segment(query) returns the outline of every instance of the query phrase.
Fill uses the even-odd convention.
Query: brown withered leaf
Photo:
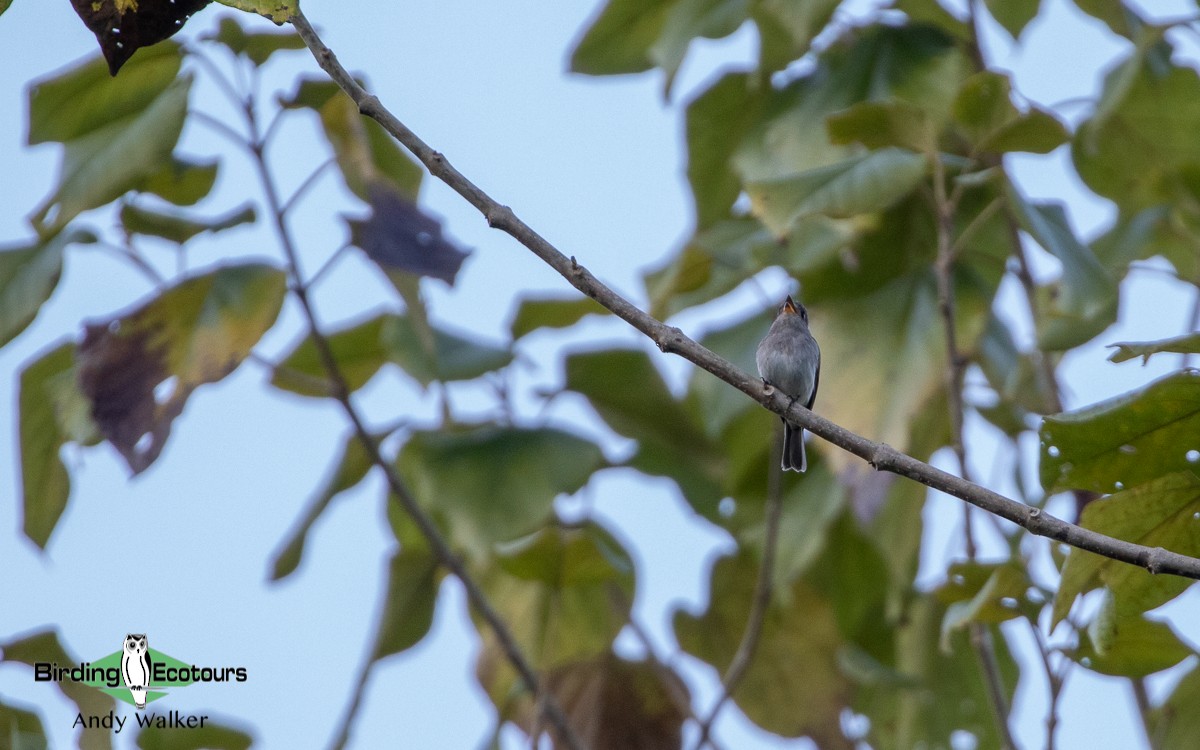
[[[679,750],[682,746],[682,726],[689,713],[690,695],[686,686],[673,670],[654,662],[625,660],[610,651],[595,658],[571,663],[552,670],[544,678],[544,687],[563,711],[580,744],[592,750]],[[509,684],[511,704],[501,707],[501,713],[532,737],[549,731],[555,748],[566,747],[555,731],[539,715],[534,702],[527,693],[519,693],[519,683],[493,640],[487,638],[477,666],[480,683],[486,685]]]
[[[121,67],[139,48],[149,46],[169,38],[181,29],[190,16],[207,6],[211,0],[72,0],[73,7],[88,29],[94,33],[109,67],[110,74],[115,76]]]
[[[76,352],[78,385],[91,403],[91,416],[103,435],[123,456],[135,474],[147,468],[160,453],[169,434],[171,423],[181,410],[186,397],[176,392],[166,403],[159,405],[154,391],[168,376],[167,352],[162,344],[154,345],[155,331],[149,328],[124,330],[117,320],[109,323],[86,324],[84,338]]]
[[[387,271],[401,271],[418,276],[432,276],[453,285],[457,272],[468,253],[457,248],[443,237],[440,223],[425,213],[416,205],[385,184],[375,183],[367,186],[371,213],[365,220],[347,219],[351,232],[351,243],[364,251],[370,259]]]

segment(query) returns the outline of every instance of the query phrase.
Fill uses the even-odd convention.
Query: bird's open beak
[[[783,306],[783,311],[790,314],[797,314],[798,310],[793,300],[789,295],[786,299]]]

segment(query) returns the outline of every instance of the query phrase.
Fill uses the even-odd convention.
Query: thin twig
[[[700,726],[700,734],[694,747],[698,750],[711,744],[711,733],[713,725],[724,706],[730,699],[751,665],[772,598],[774,566],[782,511],[782,467],[774,458],[782,451],[783,431],[781,422],[776,428],[775,450],[770,453],[771,458],[768,473],[767,504],[765,510],[763,552],[747,622],[737,649],[722,679],[722,690],[720,696]]]
[[[331,156],[314,169],[296,189],[293,193],[284,203],[282,210],[286,216],[297,202],[312,186],[316,181],[336,160]]]
[[[953,274],[956,257],[953,239],[954,220],[961,192],[956,190],[953,197],[947,197],[945,167],[938,153],[932,151],[928,156],[932,163],[937,243],[936,272],[939,302],[946,342],[946,382],[948,410],[950,414],[952,447],[958,462],[960,475],[966,481],[972,481],[966,455],[963,431],[964,415],[963,388],[968,360],[960,351],[957,344]],[[969,627],[970,642],[978,657],[991,709],[1002,747],[1008,749],[1015,748],[1009,725],[1009,708],[990,631],[984,623],[972,622]],[[973,532],[971,506],[965,506],[964,523],[967,558],[974,561],[977,549]]]
[[[958,498],[1042,536],[1115,560],[1139,566],[1157,574],[1173,574],[1200,581],[1200,559],[1125,541],[1085,529],[924,463],[887,445],[864,438],[808,410],[772,388],[768,390],[761,381],[686,336],[680,329],[664,324],[609,288],[573,258],[567,257],[502,204],[497,202],[458,171],[442,154],[431,148],[353,79],[299,11],[291,21],[321,67],[357,105],[361,113],[377,121],[439,179],[479,210],[492,227],[509,234],[585,294],[649,337],[665,353],[675,353],[742,392],[762,406],[868,462],[873,468],[901,475]]]
[[[383,455],[375,438],[370,434],[350,397],[350,392],[328,340],[321,331],[300,270],[298,253],[284,217],[281,200],[266,162],[261,140],[257,136],[253,107],[248,105],[245,111],[251,127],[250,148],[274,225],[286,259],[293,293],[299,302],[319,358],[332,386],[331,396],[339,402],[372,463],[383,471],[391,494],[414,523],[440,564],[460,580],[473,607],[492,630],[502,650],[531,694],[541,696],[539,679],[532,665],[522,652],[512,632],[440,532],[435,523],[419,504],[393,466]],[[545,696],[542,703],[546,716],[564,745],[574,750],[584,750],[561,709],[551,697]]]
[[[1070,660],[1064,660],[1065,664],[1063,673],[1054,668],[1050,660],[1050,649],[1040,630],[1038,623],[1033,619],[1026,619],[1033,634],[1045,673],[1047,679],[1049,696],[1049,704],[1046,721],[1046,739],[1045,750],[1056,750],[1056,732],[1058,720],[1058,701],[1065,682],[1065,670],[1069,668]]]
[[[1200,289],[1198,289],[1195,296],[1188,326],[1188,330],[1192,331],[1196,331],[1200,330]],[[1192,363],[1193,359],[1196,355],[1191,353],[1182,355],[1181,368],[1188,368]]]

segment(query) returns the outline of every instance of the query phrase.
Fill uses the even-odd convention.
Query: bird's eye
[[[804,322],[808,323],[808,317],[806,308],[800,307],[800,313],[802,318]]]

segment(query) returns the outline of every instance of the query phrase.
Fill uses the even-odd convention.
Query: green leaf
[[[804,580],[798,580],[784,596],[776,596],[767,611],[753,660],[732,697],[751,721],[766,730],[786,737],[811,736],[819,748],[842,743],[839,719],[849,685],[838,666],[837,653],[842,644],[834,611],[829,601]],[[682,649],[724,673],[733,657],[747,622],[759,567],[750,555],[744,554],[717,559],[711,574],[708,610],[697,616],[677,609],[673,618],[675,634]]]
[[[940,643],[943,653],[950,649],[951,635],[973,623],[997,624],[1022,615],[1022,605],[1031,583],[1026,570],[1014,561],[1002,564],[962,564],[950,566],[949,581],[937,593],[939,598],[948,605],[942,622]],[[1036,621],[1036,608],[1032,612]]]
[[[61,644],[56,630],[45,630],[0,645],[4,661],[20,663],[33,667],[38,662],[55,663],[62,665],[81,664],[82,660],[69,655]],[[67,680],[55,683],[60,691],[83,716],[107,715],[115,707],[113,698],[101,691],[82,683]],[[113,733],[110,729],[84,726],[79,735],[78,746],[81,750],[111,750]]]
[[[1193,668],[1178,682],[1170,695],[1152,714],[1154,731],[1153,736],[1159,741],[1158,750],[1188,750],[1194,745],[1196,736],[1200,736],[1200,714],[1192,709],[1200,703],[1200,668]]]
[[[45,730],[37,714],[0,702],[0,737],[6,738],[10,750],[47,750],[48,745]],[[8,3],[0,0],[0,14]]]
[[[1091,502],[1083,510],[1079,524],[1085,528],[1123,540],[1152,547],[1161,547],[1189,556],[1200,556],[1200,479],[1192,471],[1180,471]],[[1060,622],[1068,613],[1077,596],[1100,585],[1106,585],[1113,593],[1117,617],[1137,615],[1166,603],[1187,588],[1192,581],[1174,576],[1156,576],[1137,566],[1116,561],[1073,547],[1067,557],[1053,609],[1053,624]]]
[[[280,551],[275,554],[270,580],[280,580],[296,570],[301,560],[308,535],[316,521],[336,497],[359,484],[374,465],[367,450],[357,435],[351,434],[345,440],[334,471],[323,483]],[[377,440],[383,435],[376,435]]]
[[[1189,67],[1179,67],[1171,63],[1171,47],[1164,43],[1144,43],[1123,63],[1108,74],[1095,114],[1078,127],[1073,143],[1072,156],[1079,175],[1092,191],[1113,200],[1127,213],[1161,204],[1196,200],[1195,172],[1200,168],[1200,144],[1192,136],[1200,126],[1200,73]]]
[[[748,0],[675,0],[669,10],[661,33],[649,49],[650,59],[665,72],[664,96],[669,96],[674,79],[692,41],[700,37],[714,39],[728,36],[738,29],[748,18],[749,6]]]
[[[1006,186],[1007,198],[1022,228],[1048,252],[1056,257],[1062,265],[1062,279],[1055,288],[1042,287],[1035,302],[1037,307],[1038,345],[1040,349],[1056,351],[1068,349],[1090,340],[1116,320],[1118,291],[1116,283],[1089,248],[1083,245],[1071,229],[1062,206],[1055,204],[1034,204],[1026,201],[1012,185]]]
[[[236,55],[243,56],[257,66],[263,65],[275,52],[287,50],[298,50],[305,49],[305,44],[298,34],[290,30],[284,33],[247,33],[235,18],[227,16],[220,20],[217,32],[204,35],[202,39],[218,42],[226,46]]]
[[[536,529],[550,518],[554,498],[561,494],[573,494],[586,485],[594,472],[605,466],[604,457],[596,444],[561,430],[484,426],[467,430],[414,433],[402,449],[397,461],[416,498],[429,510],[445,520],[452,540],[477,558],[485,557],[496,542],[513,540]]]
[[[938,0],[894,0],[893,6],[904,13],[914,25],[927,25],[935,27],[955,39],[966,42],[974,39],[974,30],[945,9]]]
[[[52,194],[35,211],[32,220],[43,232],[54,231],[64,226],[82,211],[103,205],[138,187],[162,170],[162,164],[169,159],[181,132],[186,114],[191,77],[185,76],[176,80],[149,103],[143,110],[90,131],[68,142],[57,186]]]
[[[381,186],[415,202],[424,172],[377,122],[361,115],[352,100],[341,91],[337,84],[327,79],[303,78],[292,96],[280,101],[285,108],[310,108],[318,113],[324,133],[332,148],[338,165],[348,189],[364,202],[369,200],[372,186]]]
[[[123,229],[130,234],[139,234],[158,237],[181,245],[197,235],[206,232],[218,232],[253,222],[257,219],[254,205],[249,203],[222,216],[211,219],[203,219],[191,218],[180,213],[172,211],[161,211],[140,207],[131,203],[126,203],[121,207],[120,218]]]
[[[894,148],[886,148],[830,165],[813,169],[785,178],[769,181],[748,183],[746,187],[755,214],[778,236],[785,236],[793,222],[816,213],[836,218],[848,218],[859,214],[886,209],[909,193],[924,179],[928,169],[927,159],[922,155]]]
[[[1174,666],[1195,652],[1180,639],[1168,623],[1148,619],[1141,616],[1132,616],[1117,619],[1101,650],[1090,635],[1069,656],[1089,669],[1102,674],[1134,678],[1142,678]]]
[[[692,507],[707,518],[717,517],[717,504],[724,495],[719,485],[724,468],[720,450],[705,434],[688,409],[670,393],[656,368],[644,352],[633,350],[608,350],[570,355],[566,361],[566,388],[584,394],[603,420],[617,433],[638,441],[638,451],[630,461],[630,465],[646,474],[669,477],[675,481]]]
[[[808,52],[812,41],[827,25],[839,5],[839,0],[811,0],[799,3],[788,0],[754,0],[751,4],[751,15],[759,31],[759,74],[768,74],[782,69]]]
[[[686,112],[686,134],[688,150],[688,177],[693,197],[698,228],[703,229],[726,217],[741,190],[741,180],[734,170],[731,160],[742,139],[761,115],[768,94],[746,73],[728,73],[689,103]]]
[[[12,0],[0,0],[0,16],[11,6]]]
[[[1200,377],[1193,371],[1183,371],[1166,376],[1140,389],[1076,411],[1047,417],[1040,428],[1042,450],[1040,474],[1043,487],[1050,493],[1070,489],[1083,489],[1104,493],[1135,486],[1180,470],[1196,470],[1197,462],[1189,459],[1189,451],[1199,447],[1195,437],[1200,434]]]
[[[827,125],[831,142],[840,145],[859,143],[871,149],[897,147],[922,154],[933,154],[937,134],[924,111],[915,105],[904,101],[884,102],[867,101],[859,103],[828,118]]]
[[[1041,0],[984,0],[989,12],[992,16],[1015,40],[1019,38],[1026,25],[1037,16]]]
[[[166,41],[144,49],[124,66],[120,76],[110,76],[107,63],[99,56],[55,76],[34,82],[29,89],[29,129],[27,143],[33,145],[50,141],[71,142],[114,124],[134,120],[151,108],[176,79],[182,63],[180,47],[176,42]]]
[[[63,257],[66,246],[71,243],[91,243],[97,240],[94,234],[84,231],[69,231],[25,247],[0,250],[0,348],[18,335],[33,321],[44,302],[48,300],[56,287],[62,272]]]
[[[572,72],[594,75],[607,75],[642,72],[655,66],[650,54],[650,49],[662,32],[674,0],[610,0],[591,24],[572,52],[570,66]]]
[[[1013,151],[1024,151],[1036,153],[1048,153],[1069,140],[1069,135],[1064,126],[1052,114],[1032,106],[1027,114],[1021,114],[1011,102],[1011,82],[1008,76],[994,71],[983,71],[968,78],[959,91],[953,105],[954,118],[972,140],[975,152],[1003,153]]]
[[[1200,354],[1200,333],[1191,333],[1175,337],[1149,342],[1119,342],[1107,346],[1118,349],[1110,355],[1109,360],[1116,363],[1126,361],[1139,356],[1143,358],[1143,366],[1147,363],[1151,355],[1163,352],[1172,352],[1186,354]]]
[[[489,372],[500,369],[511,363],[513,355],[509,346],[494,346],[433,326],[434,350],[430,354],[422,343],[412,318],[408,316],[390,316],[383,324],[380,335],[389,359],[424,386],[436,381],[455,381],[475,379]]]
[[[510,327],[512,338],[515,340],[541,328],[564,328],[572,326],[584,317],[591,314],[608,314],[608,310],[589,297],[574,297],[565,299],[531,298],[522,299]]]
[[[871,725],[868,739],[873,747],[888,750],[922,747],[953,747],[962,742],[982,748],[1001,747],[988,693],[987,678],[981,670],[978,656],[966,632],[957,631],[952,635],[948,652],[939,647],[941,624],[945,618],[944,606],[931,594],[916,597],[895,629],[894,670],[905,680],[899,688],[891,682],[860,685],[854,701],[854,709],[869,717]],[[1020,675],[1018,665],[1013,659],[1000,629],[990,629],[1004,695],[1010,706]]]
[[[371,660],[379,660],[404,651],[416,644],[427,634],[432,624],[438,589],[442,575],[437,561],[428,551],[403,549],[394,554],[389,565],[388,586]]]
[[[221,379],[238,367],[277,318],[287,286],[284,272],[264,264],[229,265],[210,273],[185,280],[132,312],[87,326],[77,353],[79,387],[91,401],[91,412],[101,432],[125,458],[134,474],[142,471],[154,461],[165,445],[172,423],[196,387]],[[160,386],[173,378],[169,394],[160,392]]]
[[[627,623],[635,592],[635,568],[628,552],[605,530],[591,521],[576,528],[552,524],[525,537],[500,546],[479,581],[511,627],[519,645],[540,670],[547,670],[606,654],[614,638]],[[488,626],[475,614],[476,626],[482,631]]]
[[[367,383],[384,364],[389,362],[399,365],[406,373],[424,386],[436,381],[470,380],[511,363],[512,354],[509,349],[480,343],[437,328],[433,328],[434,344],[432,353],[426,349],[411,317],[386,314],[326,335],[340,373],[350,391],[357,390]],[[273,386],[307,396],[328,397],[335,392],[314,343],[306,338],[277,366],[271,382]]]
[[[137,746],[140,750],[247,750],[253,743],[253,738],[249,733],[209,721],[202,727],[190,728],[185,731],[149,726],[138,733]]]
[[[89,425],[84,398],[76,388],[75,345],[69,342],[60,345],[26,365],[20,376],[19,419],[23,528],[24,534],[40,548],[44,549],[66,506],[70,492],[70,479],[60,457],[60,449],[70,439],[82,439],[87,435],[73,435],[68,423],[75,417]]]
[[[217,161],[198,163],[172,156],[161,164],[159,169],[151,174],[134,189],[154,194],[175,205],[184,206],[193,205],[209,194],[215,183],[219,165]]]
[[[289,22],[298,9],[298,0],[217,0],[222,4],[232,8],[262,16],[278,24]]]

